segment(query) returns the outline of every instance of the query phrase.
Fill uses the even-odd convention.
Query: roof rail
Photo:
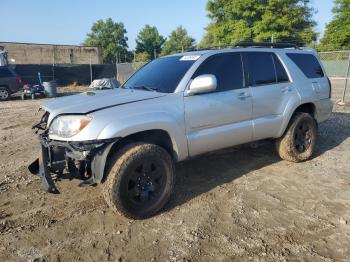
[[[290,43],[279,43],[261,42],[240,42],[232,45],[232,48],[245,47],[257,47],[262,48],[260,47],[275,48],[292,48],[299,49],[298,45]]]

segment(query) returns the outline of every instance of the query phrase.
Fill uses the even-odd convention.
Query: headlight
[[[73,136],[77,134],[82,130],[89,124],[92,119],[91,117],[81,115],[67,115],[65,116],[61,116],[55,119],[51,125],[50,124],[49,133],[50,135],[54,135],[63,138],[68,138]]]

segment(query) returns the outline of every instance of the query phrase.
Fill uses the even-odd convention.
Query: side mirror
[[[187,92],[187,95],[192,95],[196,94],[212,92],[216,90],[217,86],[217,80],[215,76],[216,75],[206,74],[205,75],[201,75],[192,80],[192,81]]]

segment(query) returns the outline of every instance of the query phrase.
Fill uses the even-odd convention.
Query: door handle
[[[292,91],[292,88],[290,87],[285,87],[280,90],[284,93],[286,93]]]
[[[239,98],[242,99],[248,98],[252,96],[250,94],[246,92],[243,92],[239,94]]]

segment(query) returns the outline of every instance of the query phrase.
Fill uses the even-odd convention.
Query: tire
[[[301,162],[310,159],[313,154],[316,142],[317,134],[317,124],[315,120],[311,115],[307,113],[297,112],[292,118],[283,136],[276,141],[276,148],[279,155],[282,159],[293,162]]]
[[[0,87],[0,101],[5,101],[9,99],[10,95],[10,94],[7,88],[5,87]]]
[[[150,217],[160,211],[168,201],[173,191],[175,178],[174,171],[174,163],[171,157],[167,151],[161,147],[153,144],[141,143],[134,143],[127,145],[114,155],[109,162],[109,168],[107,168],[107,178],[103,186],[103,195],[108,205],[115,211],[131,219],[142,219]]]

